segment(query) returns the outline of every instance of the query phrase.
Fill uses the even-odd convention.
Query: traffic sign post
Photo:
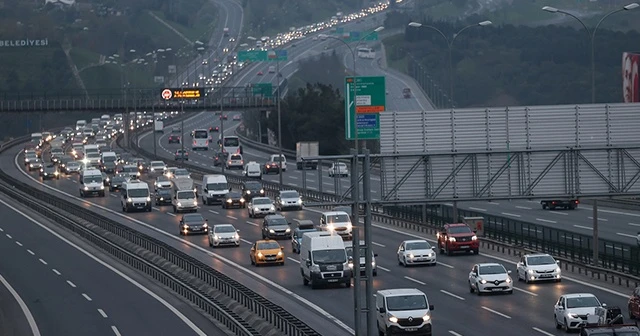
[[[254,83],[256,84],[252,84],[252,91],[253,95],[260,95],[264,97],[272,97],[273,95],[273,85],[270,83]]]
[[[386,110],[386,98],[385,77],[380,76],[378,77],[345,77],[345,131],[347,140],[355,140],[355,132],[357,131],[357,138],[363,140],[380,139],[380,122],[379,113]]]

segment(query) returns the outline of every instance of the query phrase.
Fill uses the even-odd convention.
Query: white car
[[[229,169],[235,168],[239,169],[243,169],[244,167],[244,162],[243,158],[241,154],[230,154],[228,158],[226,164],[226,168]]]
[[[579,329],[587,322],[587,315],[594,315],[596,312],[596,308],[606,306],[606,304],[600,302],[595,295],[587,293],[577,293],[575,294],[565,294],[560,297],[554,307],[554,316],[556,328],[560,329],[564,327],[567,331]]]
[[[233,245],[237,247],[240,245],[240,237],[237,229],[233,225],[229,224],[218,224],[209,229],[209,246],[213,247],[217,247],[223,245]]]
[[[469,274],[469,288],[471,293],[477,292],[479,296],[483,293],[494,292],[505,292],[509,294],[513,294],[513,282],[510,276],[511,271],[507,271],[505,267],[501,264],[495,263],[482,263],[480,264],[475,264]]]
[[[337,163],[333,163],[329,169],[328,173],[329,177],[337,177],[335,176],[342,177],[348,177],[349,175],[348,169],[346,164],[341,162]]]
[[[153,174],[163,174],[167,168],[166,164],[162,161],[151,161],[150,163],[149,172]]]
[[[253,197],[247,205],[248,216],[251,218],[262,216],[268,216],[266,215],[276,214],[276,209],[274,205],[272,200],[268,197]]]
[[[551,256],[547,254],[527,254],[522,256],[520,260],[517,264],[517,270],[518,281],[523,280],[527,283],[537,281],[545,281],[549,280],[559,282],[561,281],[561,270],[556,260]]]
[[[406,240],[401,243],[397,252],[397,256],[398,264],[407,267],[407,266],[423,264],[435,266],[437,262],[435,248],[430,243],[425,240]]]
[[[289,209],[303,210],[303,202],[301,197],[297,191],[291,190],[281,190],[276,197],[276,206],[277,210],[282,211]]]
[[[157,177],[154,184],[154,189],[157,190],[157,189],[170,188],[172,187],[172,184],[169,178],[163,175],[161,175]]]

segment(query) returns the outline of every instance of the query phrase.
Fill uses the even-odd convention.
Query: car
[[[366,266],[365,245],[365,241],[360,241],[359,257],[360,261],[360,273],[363,277],[366,273]],[[354,250],[353,245],[353,241],[344,241],[345,251],[349,260],[349,267],[353,276],[354,263],[353,262],[353,254]],[[371,250],[372,270],[372,275],[377,277],[377,266],[374,258],[379,255]]]
[[[223,120],[228,120],[228,115],[226,114],[224,114],[220,116],[220,119]]]
[[[628,303],[629,318],[632,319],[640,319],[640,286],[639,286],[634,289],[634,290],[632,294],[630,295]]]
[[[149,167],[149,169],[150,173],[155,174],[162,174],[166,171],[167,167],[165,163],[162,161],[151,161]]]
[[[231,154],[227,160],[226,163],[226,168],[229,169],[235,168],[238,169],[243,169],[244,167],[244,162],[242,154]]]
[[[352,230],[353,228],[350,217],[347,213],[343,212],[332,212],[323,212],[320,217],[320,220],[317,226],[319,230],[331,232],[333,234],[337,234],[345,240],[352,240]]]
[[[157,177],[154,183],[154,189],[156,190],[166,188],[171,188],[172,184],[170,180],[167,176],[163,175],[161,175]]]
[[[69,162],[68,162],[65,169],[67,174],[77,174],[81,171],[82,167],[82,163],[77,161],[71,161]]]
[[[315,225],[312,220],[297,219],[293,219],[297,224],[293,231],[291,245],[292,243],[292,252],[300,254],[300,247],[302,243],[302,238],[305,233],[310,232],[317,232]]]
[[[257,76],[262,76],[263,74],[263,72],[262,71],[258,71],[257,74]]]
[[[348,177],[349,173],[348,168],[346,164],[342,162],[337,162],[339,163],[332,163],[331,167],[329,168],[328,173],[329,177]]]
[[[204,218],[201,214],[197,213],[192,213],[190,214],[186,214],[181,217],[179,224],[179,231],[180,235],[188,235],[189,233],[193,233],[206,234],[208,231],[208,220]]]
[[[145,159],[141,158],[133,158],[130,160],[131,164],[137,166],[139,171],[142,173],[148,172],[149,168],[149,164]]]
[[[561,269],[558,265],[559,262],[557,261],[549,254],[536,253],[534,254],[524,254],[516,266],[516,270],[518,278],[518,281],[522,280],[526,283],[541,281],[550,281],[561,282]]]
[[[290,224],[284,216],[274,214],[265,216],[262,225],[262,235],[263,239],[269,238],[272,239],[276,239],[281,238],[290,239],[292,234]]]
[[[278,193],[275,199],[275,203],[277,210],[281,211],[293,209],[296,210],[303,210],[303,203],[302,198],[297,191],[293,190],[282,190],[278,192]]]
[[[67,173],[66,165],[70,162],[74,159],[68,156],[64,156],[59,158],[57,163],[58,165],[58,167],[61,173]]]
[[[110,178],[112,179],[111,180],[109,190],[112,191],[118,190],[122,188],[123,184],[129,181],[130,181],[130,177],[128,175],[124,174],[117,174]]]
[[[425,293],[415,288],[395,288],[391,289],[379,290],[374,294],[376,303],[375,304],[377,330],[379,335],[432,335],[432,312],[435,307],[430,303]],[[449,332],[454,335],[458,333]]]
[[[106,187],[110,186],[111,183],[111,179],[108,174],[103,171],[101,172],[103,180],[103,185]]]
[[[232,120],[236,121],[240,121],[241,119],[241,115],[239,114],[235,114],[237,115],[234,115]]]
[[[251,246],[249,257],[252,265],[258,266],[266,264],[273,264],[284,265],[285,261],[285,256],[283,250],[284,248],[278,244],[278,242],[271,240],[259,240]]]
[[[594,294],[588,293],[571,293],[560,296],[554,307],[554,317],[556,329],[561,329],[563,328],[568,332],[572,330],[578,330],[586,323],[587,315],[595,315],[597,308],[606,306],[606,304],[600,302],[600,301]]]
[[[214,126],[209,128],[209,132],[219,132],[220,130],[219,126]]]
[[[477,292],[479,296],[484,293],[497,292],[504,292],[508,294],[513,294],[513,282],[511,276],[510,278],[511,271],[507,271],[503,265],[498,263],[481,263],[479,264],[475,264],[469,274],[469,289],[470,293]]]
[[[226,152],[214,152],[213,158],[213,162],[214,166],[220,166],[224,164],[225,163],[228,156],[228,153]]]
[[[187,169],[181,168],[177,168],[173,173],[173,178],[190,178],[190,173]]]
[[[165,171],[164,175],[170,179],[172,179],[174,178],[174,174],[178,167],[167,167],[167,169]]]
[[[36,160],[39,160],[39,156],[33,151],[29,151],[24,154],[24,164],[27,166],[32,162]]]
[[[180,136],[178,135],[170,135],[168,138],[168,143],[171,144],[180,144],[181,142]]]
[[[160,188],[155,190],[155,206],[171,205],[172,203],[172,199],[173,193],[171,189],[167,188]]]
[[[276,209],[271,199],[267,197],[254,197],[247,203],[247,210],[249,218],[254,218],[262,216],[265,216],[276,213]]]
[[[475,233],[467,224],[461,223],[457,223],[455,224],[445,224],[441,230],[436,235],[438,248],[441,254],[451,255],[455,252],[471,252],[474,254],[479,254],[479,241]]]
[[[273,173],[278,174],[280,173],[280,169],[278,165],[278,163],[271,161],[266,161],[262,168],[262,172],[265,176],[266,175]]]
[[[236,192],[230,191],[225,196],[224,202],[222,204],[222,208],[224,209],[228,209],[232,207],[245,208],[246,208],[246,204],[245,200],[240,193]]]
[[[141,174],[137,166],[135,165],[125,165],[121,167],[120,168],[118,172],[119,173],[120,173],[128,175],[131,179],[137,179],[139,178]]]
[[[245,177],[262,179],[262,174],[261,165],[254,161],[250,161],[245,165],[243,173]]]
[[[171,130],[171,133],[179,133],[181,132],[181,128],[178,126],[173,126]]]
[[[428,265],[435,266],[437,263],[437,259],[435,249],[430,243],[425,240],[404,240],[398,248],[397,255],[398,264],[404,266],[404,267],[416,265]]]
[[[31,159],[28,164],[28,171],[38,170],[39,171],[44,165],[40,158],[34,158],[36,159]]]
[[[189,159],[189,153],[185,150],[179,149],[175,151],[175,156],[174,160],[176,161],[181,160],[188,161]]]
[[[240,237],[237,229],[233,225],[229,224],[215,224],[210,230],[208,239],[210,247],[217,247],[223,245],[232,245],[236,247],[240,247]]]
[[[248,201],[252,199],[254,197],[264,197],[265,195],[265,191],[261,183],[257,181],[244,181],[242,184],[242,195],[244,199]]]
[[[40,176],[42,176],[43,180],[52,179],[58,179],[60,178],[60,174],[57,167],[52,163],[45,166],[40,169]]]
[[[116,171],[117,165],[116,166],[115,162],[107,161],[109,162],[105,162],[100,165],[101,166],[101,170],[106,173],[113,173]]]

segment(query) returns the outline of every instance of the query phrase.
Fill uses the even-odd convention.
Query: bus
[[[198,149],[208,150],[209,148],[209,135],[207,130],[205,129],[197,129],[193,131],[193,135],[192,150],[195,150],[194,151]]]
[[[236,136],[225,136],[222,141],[223,141],[222,145],[223,152],[225,152],[233,154],[235,153],[242,154],[242,148],[240,144],[239,138]]]
[[[359,59],[360,58],[367,59],[374,59],[376,54],[374,50],[372,48],[362,47],[360,49],[359,47],[357,51]]]

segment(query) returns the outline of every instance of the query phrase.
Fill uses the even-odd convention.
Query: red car
[[[209,130],[209,132],[219,132],[219,126],[213,126],[215,127],[210,127]]]
[[[220,117],[221,120],[228,120],[228,115],[226,114],[222,115]]]
[[[260,70],[257,74],[258,76],[262,76],[263,74],[262,70],[261,72]]]
[[[174,135],[170,135],[168,138],[168,143],[171,144],[175,143],[179,144],[180,142],[180,136]]]
[[[465,251],[466,252],[470,251],[475,254],[479,254],[479,241],[474,231],[467,225],[463,223],[457,223],[455,224],[445,224],[439,233],[437,233],[437,244],[441,254],[451,255],[455,252]]]
[[[636,287],[629,299],[628,306],[629,315],[630,319],[640,319],[640,287]]]

